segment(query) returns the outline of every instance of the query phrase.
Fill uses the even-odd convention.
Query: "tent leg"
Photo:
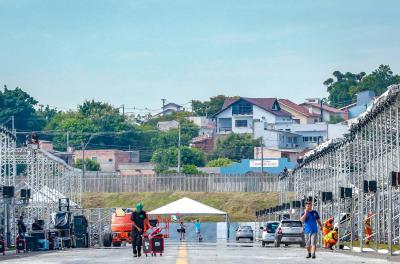
[[[227,241],[229,241],[229,234],[230,234],[229,230],[230,226],[229,220],[229,216],[230,215],[226,214],[226,218],[227,232]]]

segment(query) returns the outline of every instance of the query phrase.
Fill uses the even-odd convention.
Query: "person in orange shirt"
[[[372,214],[370,211],[367,215],[367,216],[364,222],[365,224],[365,228],[366,240],[365,240],[367,245],[369,245],[372,235],[372,231],[371,222]]]
[[[324,222],[323,231],[323,237],[324,237],[328,234],[333,230],[333,227],[334,217],[330,217],[329,219]],[[326,242],[325,241],[324,239],[324,247],[327,248],[328,246]]]

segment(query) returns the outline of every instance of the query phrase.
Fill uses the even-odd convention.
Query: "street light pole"
[[[181,171],[181,126],[179,121],[178,126],[178,173],[182,172]]]

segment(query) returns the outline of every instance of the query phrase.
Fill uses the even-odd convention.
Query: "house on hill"
[[[254,98],[241,97],[237,98],[227,98],[224,103],[220,111],[215,114],[214,117],[216,125],[216,134],[242,133],[257,134],[256,130],[264,130],[264,128],[272,128],[279,129],[279,125],[284,125],[291,124],[293,121],[290,113],[282,109],[277,98]]]
[[[320,121],[320,113],[317,113],[311,112],[305,107],[297,104],[287,99],[280,99],[278,100],[282,109],[292,114],[292,116],[294,123],[301,124],[312,124],[316,123]]]

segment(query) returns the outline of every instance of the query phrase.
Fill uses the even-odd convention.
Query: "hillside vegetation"
[[[149,211],[157,208],[184,197],[187,197],[218,209],[229,213],[231,221],[253,221],[255,216],[255,211],[277,205],[279,200],[279,194],[275,192],[273,193],[199,193],[177,192],[173,192],[171,193],[85,193],[83,196],[83,204],[84,208],[134,207],[137,202],[141,201],[145,205],[145,210]],[[218,221],[218,218],[212,217],[203,217],[202,220],[213,221]]]

